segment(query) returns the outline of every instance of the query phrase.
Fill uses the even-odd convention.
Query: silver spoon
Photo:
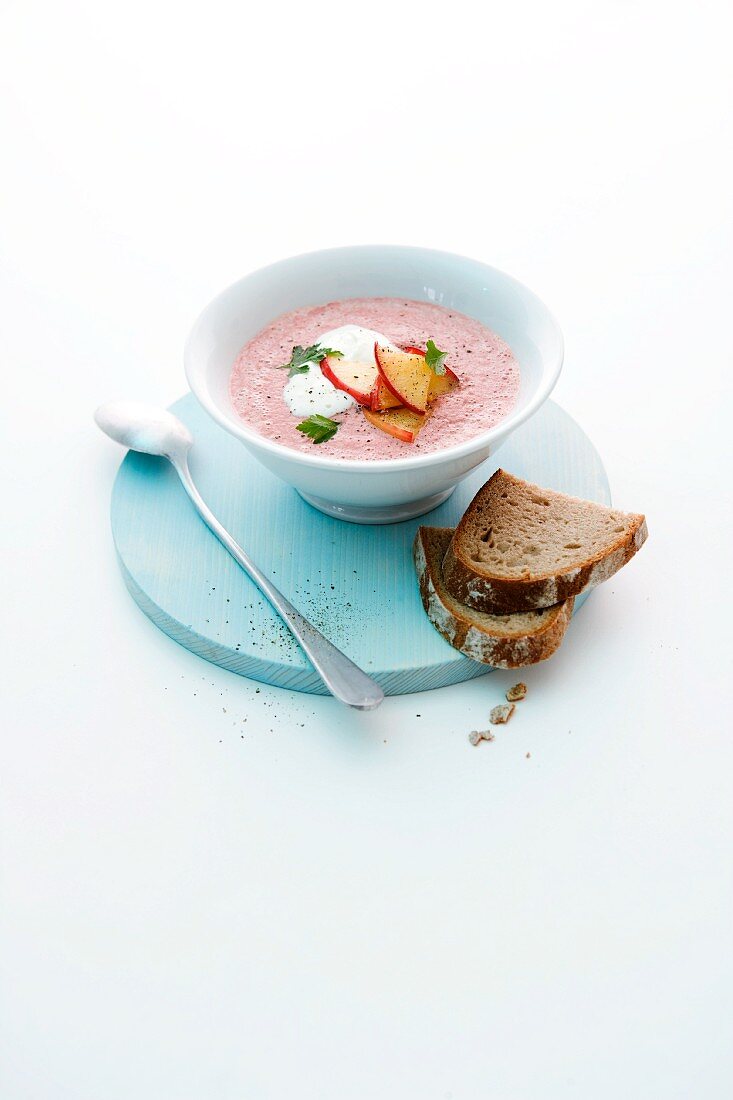
[[[186,426],[170,413],[141,403],[122,401],[101,405],[94,414],[97,425],[112,439],[133,450],[169,459],[178,474],[186,492],[205,523],[254,582],[288,626],[312,664],[333,696],[349,706],[362,710],[374,709],[383,701],[384,695],[381,687],[321,634],[278,590],[258,568],[212,513],[200,495],[192,479],[188,464],[188,452],[193,444],[193,438]]]

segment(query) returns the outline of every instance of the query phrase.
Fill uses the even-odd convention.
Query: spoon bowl
[[[94,413],[95,421],[103,432],[122,445],[139,452],[170,458],[185,455],[193,444],[193,438],[187,427],[170,412],[142,402],[126,401],[114,401],[100,406]]]

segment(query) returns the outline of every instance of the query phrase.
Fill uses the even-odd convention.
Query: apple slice
[[[448,392],[460,383],[457,375],[447,365],[444,366],[445,374],[439,375],[433,371],[428,394],[428,401],[431,402]],[[407,353],[419,355],[425,358],[426,351],[415,346],[405,345],[404,349]]]
[[[348,360],[336,357],[325,357],[320,364],[322,373],[335,387],[348,393],[360,404],[370,406],[372,399],[372,392],[378,377],[376,363],[367,363]]]
[[[432,376],[428,394],[428,401],[431,402],[442,396],[459,384],[458,376],[446,365],[444,374],[440,375],[431,371]]]
[[[379,374],[386,387],[401,404],[414,413],[425,414],[432,372],[420,355],[386,348],[375,342],[375,360]]]
[[[366,408],[362,409],[363,414],[369,423],[386,433],[406,443],[413,443],[418,434],[431,415],[430,409],[425,413],[416,413],[405,408],[401,407],[381,412],[375,412]]]
[[[377,374],[377,378],[375,382],[371,397],[371,410],[377,412],[396,407],[401,405],[401,401],[389,390],[382,379],[381,375]]]

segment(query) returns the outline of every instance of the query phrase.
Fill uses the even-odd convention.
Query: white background
[[[2,1100],[218,1100],[302,1098],[488,1100],[723,1100],[733,1095],[731,923],[730,496],[731,242],[730,32],[723,3],[297,4],[5,2],[0,6],[0,365],[4,458],[2,646],[3,707]],[[510,271],[545,298],[567,335],[566,366],[555,397],[584,427],[604,457],[618,506],[647,512],[651,540],[630,566],[591,598],[551,663],[527,671],[528,699],[494,743],[471,748],[466,737],[516,677],[502,673],[427,695],[390,699],[372,716],[251,683],[204,664],[156,631],[122,590],[108,532],[109,493],[120,454],[91,424],[97,403],[120,394],[168,404],[184,391],[180,348],[195,314],[220,287],[264,263],[311,248],[362,242],[418,243],[468,254]]]

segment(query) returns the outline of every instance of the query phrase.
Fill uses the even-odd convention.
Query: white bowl
[[[191,389],[205,410],[224,428],[238,438],[263,465],[292,486],[313,506],[335,517],[359,523],[390,523],[420,515],[439,505],[471,470],[491,456],[516,428],[536,412],[553,390],[563,363],[563,339],[557,323],[541,300],[519,282],[495,268],[451,253],[402,246],[356,246],[315,252],[287,259],[247,275],[214,298],[198,318],[186,342],[183,360]],[[507,341],[519,362],[521,379],[518,401],[508,417],[496,426],[460,444],[439,451],[397,459],[347,460],[299,452],[262,436],[236,416],[229,394],[230,371],[241,347],[275,317],[293,309],[339,299],[377,296],[400,297],[437,303],[477,318]]]

